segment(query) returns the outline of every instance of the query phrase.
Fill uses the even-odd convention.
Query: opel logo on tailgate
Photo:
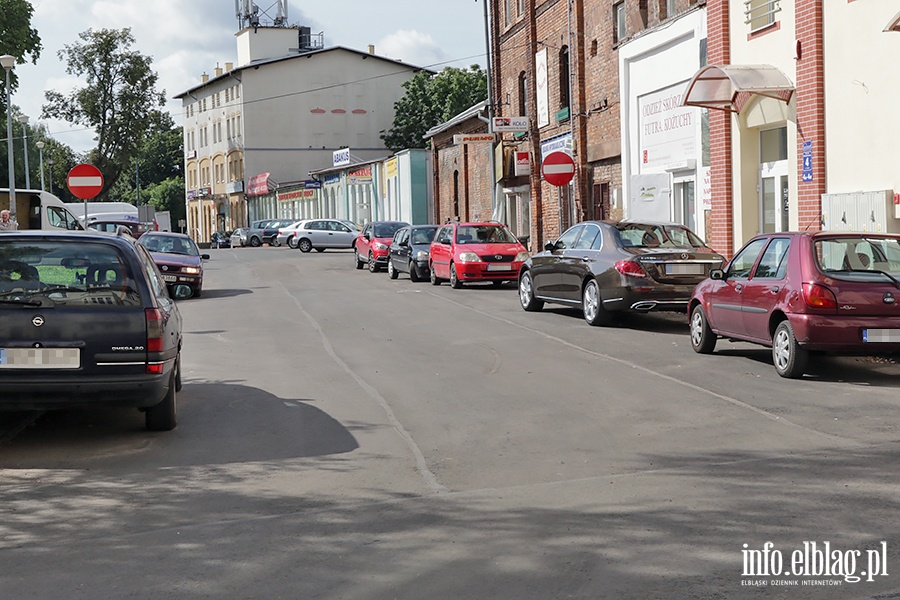
[[[895,303],[895,299],[894,295],[890,292],[886,292],[883,297],[883,302],[887,304],[893,304]]]
[[[44,317],[40,315],[35,315],[32,320],[32,324],[36,327],[41,327],[44,323],[45,322]]]

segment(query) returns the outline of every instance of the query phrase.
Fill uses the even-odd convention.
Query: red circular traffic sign
[[[67,175],[67,186],[71,193],[78,198],[86,200],[93,198],[99,194],[103,187],[103,176],[99,169],[92,165],[88,164],[79,164],[72,168]]]
[[[561,151],[555,151],[548,154],[543,160],[541,169],[544,179],[553,186],[562,186],[566,185],[573,179],[575,172],[575,163],[572,157],[568,153]]]

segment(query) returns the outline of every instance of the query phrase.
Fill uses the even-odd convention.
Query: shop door
[[[688,177],[675,177],[674,182],[674,193],[673,197],[674,207],[674,220],[679,223],[683,224],[697,234],[702,236],[703,232],[698,229],[697,222],[695,191],[695,178],[692,176]]]
[[[787,160],[768,163],[762,163],[760,167],[759,203],[760,207],[760,233],[769,233],[787,231],[789,227],[789,200],[788,167]]]

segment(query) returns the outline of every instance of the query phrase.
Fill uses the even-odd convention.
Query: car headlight
[[[199,274],[201,271],[201,269],[197,267],[186,267],[182,269],[182,272],[188,274]]]
[[[468,263],[479,262],[481,261],[480,257],[476,254],[472,252],[462,252],[459,258],[460,262],[464,263]]]
[[[416,255],[416,259],[419,261],[427,261],[429,257],[429,251],[419,250]]]
[[[388,248],[388,246],[384,244],[380,243],[375,243],[374,246],[375,249],[382,250],[387,250]]]
[[[515,262],[522,262],[526,261],[529,257],[529,253],[527,252],[518,252],[515,258]]]

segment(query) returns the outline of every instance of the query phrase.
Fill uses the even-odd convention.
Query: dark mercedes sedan
[[[78,407],[125,406],[144,410],[147,430],[170,430],[176,426],[176,391],[181,388],[182,317],[149,253],[130,236],[99,233],[30,231],[0,234],[0,410],[42,410]],[[188,286],[175,286],[177,297],[190,296]]]
[[[586,321],[592,325],[606,325],[612,322],[616,312],[686,311],[694,287],[706,278],[712,269],[719,269],[725,262],[724,258],[705,245],[691,230],[681,224],[625,221],[615,222],[588,221],[572,226],[555,241],[547,244],[544,251],[531,257],[523,264],[518,276],[520,304],[527,311],[538,311],[548,302],[581,307]]]

